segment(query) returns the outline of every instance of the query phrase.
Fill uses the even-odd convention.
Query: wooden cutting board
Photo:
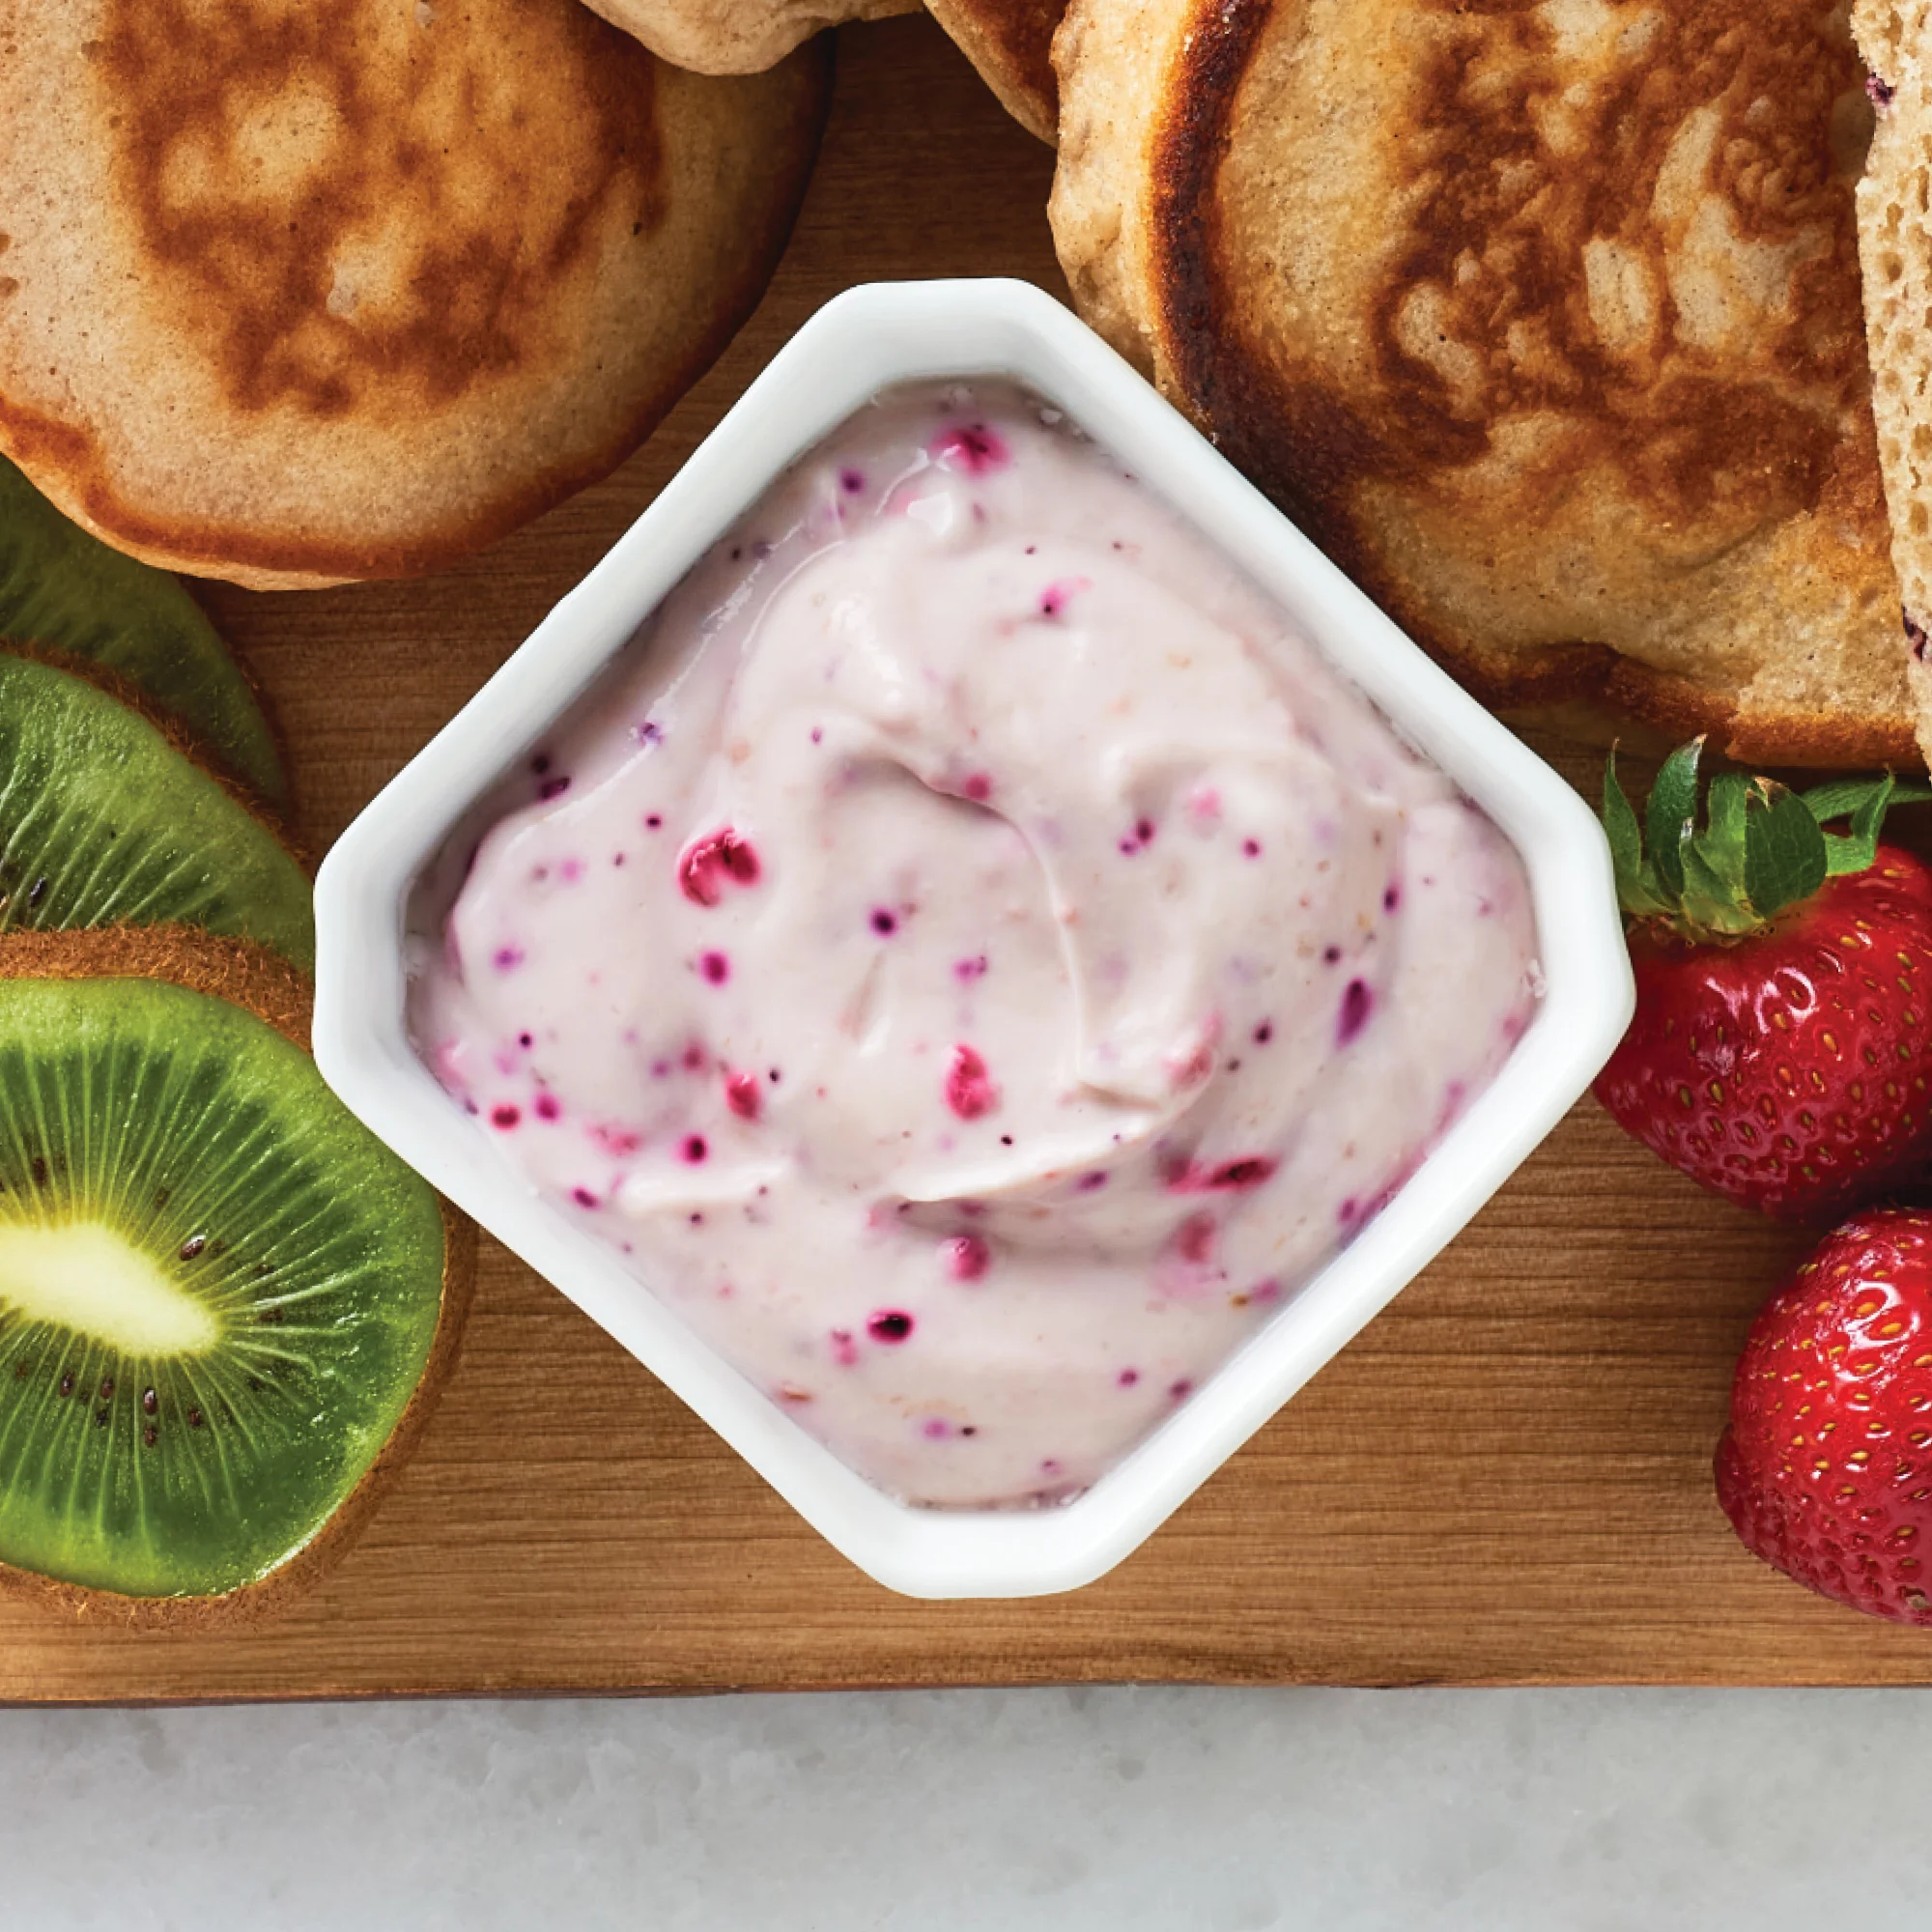
[[[1232,1682],[1932,1682],[1932,1635],[1898,1630],[1815,1600],[1745,1555],[1713,1502],[1708,1466],[1744,1329],[1801,1240],[1707,1198],[1627,1141],[1586,1101],[1448,1253],[1139,1552],[1100,1583],[1063,1599],[936,1606],[895,1598],[847,1566],[638,1364],[529,1271],[488,1241],[465,1354],[413,1462],[347,1559],[290,1614],[226,1634],[145,1635],[64,1623],[28,1605],[0,1604],[0,1699],[64,1701],[1134,1680]],[[838,288],[879,277],[1007,272],[1063,292],[1043,213],[1052,157],[1006,118],[934,27],[907,19],[843,33],[835,123],[794,244],[760,312],[718,367],[622,472],[463,569],[432,581],[283,597],[216,589],[211,603],[266,685],[291,745],[307,832],[319,849],[459,706],[639,512],[781,341]],[[1581,781],[1592,759],[1545,746]]]

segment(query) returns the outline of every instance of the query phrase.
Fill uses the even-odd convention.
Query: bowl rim
[[[317,879],[316,1060],[327,1083],[375,1134],[655,1373],[845,1557],[886,1587],[920,1598],[1023,1597],[1092,1582],[1130,1553],[1448,1244],[1585,1091],[1626,1029],[1635,1001],[1606,844],[1597,818],[1572,787],[1450,678],[1100,337],[1047,293],[1019,280],[973,279],[863,284],[833,298],[805,323],[624,534],[454,717],[363,810],[325,858]],[[411,886],[454,826],[576,699],[695,561],[782,470],[888,385],[946,377],[1012,377],[1067,413],[1254,577],[1412,745],[1445,771],[1517,846],[1529,876],[1544,987],[1538,1011],[1497,1076],[1354,1240],[1313,1276],[1160,1426],[1092,1488],[1070,1501],[1034,1511],[949,1511],[907,1506],[867,1484],[717,1355],[603,1245],[540,1199],[436,1082],[406,1035],[404,912]]]

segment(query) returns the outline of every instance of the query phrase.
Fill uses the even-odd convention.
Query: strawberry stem
[[[1674,751],[1660,769],[1649,794],[1642,828],[1616,776],[1614,750],[1605,764],[1603,820],[1612,856],[1620,905],[1631,917],[1662,921],[1688,937],[1735,936],[1760,930],[1782,909],[1809,897],[1830,877],[1863,871],[1873,863],[1886,811],[1893,805],[1932,801],[1932,785],[1886,775],[1832,781],[1800,794],[1768,779],[1724,772],[1711,780],[1704,802],[1705,825],[1698,829],[1699,765],[1705,740],[1700,737]],[[1848,834],[1826,833],[1824,826],[1843,817],[1850,821]]]

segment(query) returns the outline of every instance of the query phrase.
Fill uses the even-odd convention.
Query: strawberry
[[[1637,989],[1635,1019],[1593,1089],[1613,1119],[1661,1156],[1717,1193],[1786,1219],[1825,1219],[1921,1175],[1932,1160],[1932,870],[1910,853],[1877,841],[1889,804],[1932,797],[1932,789],[1886,778],[1833,781],[1802,796],[1773,782],[1725,773],[1710,782],[1706,829],[1696,828],[1698,741],[1675,753],[1660,773],[1647,807],[1648,848],[1609,762],[1604,807]],[[1823,826],[1849,814],[1849,836],[1831,836]]]
[[[1751,1329],[1734,1379],[1730,1422],[1716,1450],[1715,1470],[1719,1501],[1746,1547],[1766,1562],[1834,1601],[1901,1622],[1932,1628],[1932,1212],[1888,1208],[1851,1219],[1831,1235],[1764,1308]]]

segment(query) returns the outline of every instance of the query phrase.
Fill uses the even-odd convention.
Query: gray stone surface
[[[1416,1932],[1694,1932],[1921,1928],[1932,1922],[1932,1837],[1924,1735],[1932,1708],[1918,1692],[1099,1690],[479,1704],[0,1713],[0,1928],[181,1932],[634,1927],[920,1932],[1258,1932],[1270,1927]]]

